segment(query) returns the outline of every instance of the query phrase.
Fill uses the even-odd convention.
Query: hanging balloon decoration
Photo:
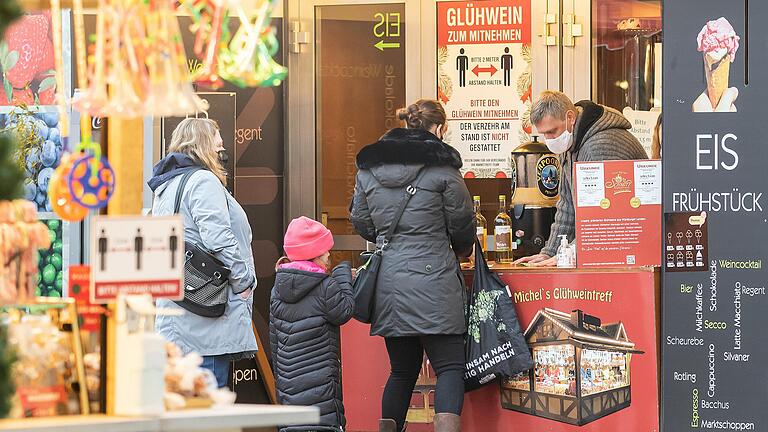
[[[87,111],[81,115],[80,122],[81,141],[76,147],[74,152],[63,155],[60,165],[54,170],[49,183],[49,197],[52,209],[65,221],[80,221],[87,216],[89,208],[100,208],[105,206],[114,191],[114,173],[101,156],[101,146],[91,140],[91,118]],[[88,87],[88,79],[86,71],[86,49],[83,17],[82,0],[74,0],[73,4],[78,84],[82,87]],[[69,137],[68,128],[62,127],[63,148],[67,151]],[[83,172],[83,168],[75,169],[86,164],[89,168],[84,170],[92,177],[85,179],[82,175],[74,175]],[[92,194],[94,190],[104,191],[103,179],[107,179],[105,192]],[[57,62],[56,69],[58,73],[64,69]],[[64,94],[57,95],[59,101],[64,100]],[[104,22],[101,12],[97,21]],[[101,199],[93,199],[94,195]],[[57,88],[63,89],[63,85]]]
[[[88,212],[87,208],[79,204],[73,199],[67,180],[72,170],[75,161],[79,158],[80,154],[68,154],[63,156],[59,166],[54,172],[51,177],[49,185],[49,195],[52,208],[54,212],[60,216],[63,220],[72,221],[79,221],[83,219],[87,216]]]
[[[253,19],[248,16],[243,3],[231,0],[233,12],[240,19],[240,26],[227,47],[221,51],[219,58],[219,67],[221,76],[226,80],[241,87],[266,86],[276,86],[280,84],[287,74],[287,69],[274,61],[273,56],[277,53],[278,45],[275,28],[270,25],[274,0],[255,0]]]
[[[92,209],[105,207],[115,189],[115,174],[106,158],[102,158],[100,145],[91,139],[91,116],[134,118],[148,116],[184,116],[207,110],[207,103],[194,93],[191,80],[219,89],[225,80],[242,87],[280,85],[288,70],[273,60],[279,49],[275,28],[271,26],[271,16],[275,0],[180,0],[193,14],[192,30],[196,33],[194,51],[203,64],[192,75],[188,70],[174,0],[98,0],[95,41],[86,49],[83,19],[82,0],[73,0],[78,86],[84,89],[72,103],[81,113],[81,140],[72,154],[66,155],[52,177],[49,193],[54,210],[65,220],[80,220]],[[59,111],[65,110],[65,98],[60,54],[56,65]],[[233,37],[228,30],[229,16],[236,16],[241,24]],[[60,0],[51,0],[53,9],[60,10]],[[67,150],[68,134],[62,130],[62,139]],[[60,53],[60,31],[54,31],[59,39],[55,52]]]
[[[92,116],[133,118],[147,116],[184,116],[207,109],[207,103],[197,96],[192,88],[173,0],[99,0],[95,40],[89,53],[88,72],[90,84],[73,104],[77,109]]]
[[[97,155],[87,155],[79,158],[73,162],[72,168],[67,177],[68,181],[69,192],[75,202],[83,206],[94,209],[100,208],[104,207],[111,197],[114,191],[115,185],[115,173],[106,159]]]
[[[206,102],[196,95],[190,82],[190,76],[186,64],[186,57],[183,46],[182,39],[172,0],[148,0],[146,19],[147,35],[146,58],[145,62],[149,70],[149,76],[150,86],[145,105],[145,114],[156,116],[183,116],[207,110],[208,106]]]
[[[192,16],[192,23],[189,28],[195,34],[194,53],[202,63],[193,73],[193,80],[197,83],[215,89],[221,88],[224,84],[218,72],[218,58],[221,46],[225,46],[230,37],[228,29],[228,15],[224,2],[227,0],[186,0],[183,4]]]

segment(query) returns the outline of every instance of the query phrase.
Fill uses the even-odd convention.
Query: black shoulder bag
[[[185,241],[184,288],[184,299],[175,303],[191,312],[204,317],[216,318],[224,314],[228,298],[230,270],[209,250],[193,242]],[[184,188],[190,176],[199,170],[194,169],[182,175],[176,194],[174,208],[174,214],[178,214],[180,207]]]
[[[353,284],[353,293],[355,301],[355,306],[353,317],[360,322],[370,324],[374,306],[376,285],[383,252],[387,249],[390,240],[393,236],[408,203],[418,190],[417,186],[423,172],[422,168],[413,184],[407,186],[405,196],[401,202],[398,209],[381,241],[377,237],[377,243],[376,250],[372,252],[364,252],[362,256],[368,255],[366,262],[364,265],[357,269],[357,274]]]

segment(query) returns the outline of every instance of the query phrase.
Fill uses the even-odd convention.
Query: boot
[[[380,419],[379,422],[379,432],[397,432],[396,429],[397,429],[397,425],[395,421],[391,419]]]
[[[434,418],[434,432],[460,432],[461,428],[461,419],[459,415],[448,413],[437,413]]]

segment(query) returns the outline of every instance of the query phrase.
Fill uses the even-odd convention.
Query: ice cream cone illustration
[[[704,54],[704,60],[705,74],[707,85],[707,93],[713,108],[717,106],[723,94],[728,87],[729,83],[729,75],[731,62],[729,58],[725,57],[718,59],[710,54]]]
[[[723,17],[716,20],[710,21],[702,28],[697,38],[698,51],[702,52],[707,86],[707,95],[714,110],[717,106],[724,92],[729,86],[730,65],[734,61],[736,52],[739,46],[739,37],[727,19]]]

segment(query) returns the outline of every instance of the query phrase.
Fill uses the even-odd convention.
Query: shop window
[[[621,110],[627,107],[637,110],[649,110],[654,107],[660,107],[661,95],[661,0],[592,0],[593,31],[593,57],[592,90],[594,101]]]
[[[349,207],[353,194],[356,174],[355,155],[365,146],[374,142],[388,130],[402,125],[396,116],[397,109],[405,106],[405,4],[375,4],[371,5],[329,5],[315,7],[316,47],[316,98],[317,146],[321,161],[321,182],[318,186],[321,202],[320,209],[325,222],[334,235],[356,235],[349,219]],[[379,41],[392,44],[392,48],[376,49],[375,44]]]
[[[537,335],[539,340],[554,339],[556,336],[552,323],[547,321],[542,324],[537,330]]]
[[[528,371],[527,371],[516,374],[508,379],[507,379],[504,385],[508,388],[511,388],[519,390],[530,391],[530,375]]]
[[[581,353],[580,373],[581,375],[581,388],[582,396],[586,396],[623,387],[630,386],[630,379],[627,366],[628,354],[621,352],[587,349],[583,349]]]
[[[577,396],[575,358],[575,346],[568,344],[541,347],[537,347],[533,350],[535,366],[534,367],[534,383],[536,392],[564,396]]]

